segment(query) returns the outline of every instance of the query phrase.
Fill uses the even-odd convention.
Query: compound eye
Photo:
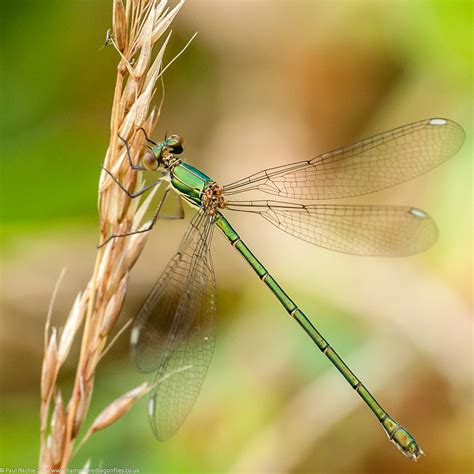
[[[174,134],[175,135],[170,135],[167,140],[168,140],[169,146],[174,154],[179,154],[183,152],[183,140],[181,136]]]
[[[147,151],[143,156],[142,160],[144,165],[147,170],[151,171],[155,171],[159,168],[159,163],[152,151]]]

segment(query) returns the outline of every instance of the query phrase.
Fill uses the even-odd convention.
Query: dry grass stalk
[[[153,385],[145,383],[131,390],[115,400],[98,415],[80,442],[75,451],[76,452],[87,442],[91,435],[108,427],[129,411],[137,400],[150,391],[153,387]]]
[[[85,290],[78,294],[61,335],[55,327],[50,330],[50,313],[45,327],[45,351],[43,363],[41,386],[40,441],[40,467],[45,468],[66,468],[73,454],[73,445],[84,422],[92,395],[96,367],[108,347],[109,340],[118,318],[125,298],[129,273],[144,247],[147,237],[146,232],[124,239],[115,239],[98,250],[93,275]],[[153,47],[163,36],[185,0],[179,1],[173,8],[167,7],[167,0],[113,0],[113,28],[108,40],[120,54],[111,115],[110,140],[103,164],[132,192],[140,183],[140,178],[130,169],[124,144],[119,138],[119,133],[130,145],[131,155],[137,161],[143,149],[144,134],[138,130],[141,126],[149,136],[159,117],[160,109],[152,106],[157,81],[163,73],[162,61],[169,34],[153,60]],[[131,200],[103,171],[99,185],[100,238],[102,244],[110,234],[123,234],[139,227],[151,200]],[[58,372],[68,355],[83,320],[84,326],[79,359],[71,397],[65,406],[57,384]],[[123,395],[102,412],[87,432],[83,442],[94,432],[110,425],[126,412],[138,398],[148,391],[149,386],[143,385]],[[50,428],[48,433],[48,418],[50,418]]]

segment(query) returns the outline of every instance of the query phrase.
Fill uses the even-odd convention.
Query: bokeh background
[[[466,144],[455,158],[427,175],[393,189],[354,201],[415,205],[432,213],[440,228],[440,241],[423,255],[402,259],[372,259],[339,254],[301,243],[253,215],[230,215],[250,246],[361,377],[391,415],[413,432],[427,454],[417,465],[407,460],[392,447],[372,414],[220,235],[215,235],[213,247],[218,286],[218,342],[207,380],[192,414],[176,437],[162,445],[154,440],[148,426],[144,399],[112,428],[97,434],[81,451],[72,466],[81,467],[89,457],[94,467],[138,468],[143,472],[467,473],[473,471],[472,338],[472,3],[457,1],[191,1],[186,3],[173,27],[174,33],[166,58],[170,60],[196,30],[199,34],[183,57],[166,72],[166,100],[156,139],[167,131],[180,133],[186,138],[186,159],[223,184],[270,166],[308,158],[384,130],[432,116],[448,117],[462,123],[467,133]],[[68,268],[53,314],[56,325],[64,321],[76,293],[84,287],[92,270],[97,245],[97,181],[106,146],[117,56],[112,48],[100,49],[111,21],[111,1],[34,2],[1,2],[2,99],[1,104],[1,202],[2,238],[0,359],[1,363],[0,467],[36,467],[38,446],[39,378],[45,317],[52,290],[63,266]],[[133,316],[178,243],[187,223],[161,221],[151,237],[141,260],[134,268],[123,318]],[[132,368],[125,335],[107,356],[98,374],[90,420],[116,397],[145,379]],[[60,380],[66,393],[73,380],[74,353]]]

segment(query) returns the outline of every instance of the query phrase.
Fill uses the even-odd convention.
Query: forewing
[[[241,202],[230,202],[228,208],[232,210],[244,211],[257,213],[280,229],[304,241],[329,249],[351,254],[373,256],[406,256],[421,252],[432,246],[438,235],[437,226],[431,217],[423,211],[415,208],[404,206],[324,205],[302,205],[269,201],[243,201]]]
[[[303,161],[265,170],[223,187],[227,196],[250,190],[258,190],[278,196],[303,200],[331,199],[361,195],[384,189],[403,182],[420,175],[436,167],[455,154],[463,144],[465,136],[463,129],[457,123],[444,119],[437,118],[420,121],[385,132],[355,144],[326,153],[308,161]]]
[[[139,371],[146,372],[156,371],[156,386],[151,393],[149,405],[149,418],[156,437],[161,440],[171,437],[179,428],[190,411],[200,391],[213,353],[215,336],[214,320],[215,316],[215,282],[209,248],[213,227],[212,219],[201,212],[193,221],[177,253],[170,262],[153,289],[138,316],[132,331],[132,356]]]

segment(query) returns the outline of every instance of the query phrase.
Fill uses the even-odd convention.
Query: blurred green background
[[[95,435],[72,463],[79,468],[90,458],[94,467],[126,467],[148,472],[468,473],[473,471],[472,338],[472,2],[446,1],[194,1],[186,3],[173,27],[174,33],[166,57],[169,61],[196,30],[199,34],[184,56],[167,71],[164,113],[154,136],[159,138],[167,131],[185,136],[187,160],[223,184],[270,166],[308,158],[384,130],[429,117],[448,117],[464,125],[468,140],[455,158],[427,175],[393,189],[357,201],[415,205],[431,213],[440,227],[440,241],[425,254],[405,259],[370,259],[338,254],[297,241],[255,216],[230,215],[245,240],[372,390],[384,407],[416,436],[427,455],[416,464],[407,460],[391,446],[374,417],[225,241],[216,233],[213,247],[218,289],[218,342],[209,374],[194,410],[177,436],[162,445],[154,440],[148,425],[144,400],[110,429]],[[1,2],[1,252],[1,350],[0,467],[33,467],[37,464],[39,389],[43,329],[50,295],[62,267],[69,268],[53,312],[55,324],[62,324],[75,297],[92,272],[97,240],[97,181],[108,138],[109,116],[118,56],[111,47],[100,50],[111,21],[111,1],[34,2]],[[187,223],[160,221],[133,273],[123,317],[134,315],[174,249]],[[103,361],[97,380],[90,420],[116,397],[145,379],[132,368],[125,335]],[[75,353],[60,378],[66,396],[72,383]]]

